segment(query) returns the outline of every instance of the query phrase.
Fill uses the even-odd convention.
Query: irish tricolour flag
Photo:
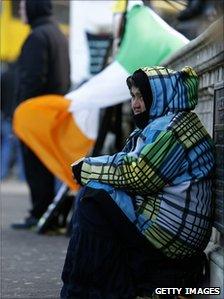
[[[126,85],[126,78],[137,69],[141,67],[159,65],[163,60],[188,43],[188,40],[168,25],[156,14],[149,8],[145,6],[136,5],[128,12],[124,37],[115,61],[108,66],[101,72],[79,88],[69,93],[65,97],[53,95],[43,96],[28,100],[19,105],[14,116],[14,129],[19,138],[31,148],[51,172],[74,190],[78,187],[74,182],[72,178],[70,166],[74,161],[88,154],[93,146],[97,136],[99,119],[99,112],[101,108],[111,106],[125,101],[130,98],[128,89]]]

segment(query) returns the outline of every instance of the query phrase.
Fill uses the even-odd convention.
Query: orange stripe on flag
[[[39,158],[52,173],[74,190],[76,190],[80,187],[75,183],[73,179],[70,165],[75,161],[86,155],[90,150],[94,144],[94,140],[91,140],[82,133],[76,124],[72,114],[67,111],[71,102],[62,96],[54,95],[47,95],[30,99],[19,105],[14,114],[13,122],[13,126],[15,133],[26,145],[32,149]]]

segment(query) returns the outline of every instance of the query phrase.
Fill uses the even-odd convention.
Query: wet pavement
[[[32,298],[40,299],[45,298],[59,298],[60,289],[62,284],[60,278],[69,239],[63,235],[59,236],[39,235],[32,231],[27,231],[23,230],[17,231],[10,228],[10,224],[14,222],[19,222],[25,217],[30,206],[28,198],[28,191],[24,183],[12,180],[1,183],[1,288],[1,299],[10,298],[10,299],[19,298],[25,299]]]

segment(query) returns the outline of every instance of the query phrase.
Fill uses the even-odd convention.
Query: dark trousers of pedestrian
[[[63,287],[61,291],[61,299],[132,299],[138,295],[147,294],[151,294],[155,288],[152,277],[159,264],[167,259],[159,250],[155,249],[127,218],[116,204],[104,190],[98,190],[87,187],[85,187],[76,205],[76,209],[73,218],[73,233],[68,248],[64,268],[62,273]]]
[[[39,159],[25,144],[21,143],[22,147],[22,151],[24,163],[25,176],[30,190],[31,199],[32,203],[32,207],[30,211],[30,215],[34,217],[39,219],[47,209],[49,205],[52,201],[54,197],[54,184],[55,182],[53,174],[47,169]]]

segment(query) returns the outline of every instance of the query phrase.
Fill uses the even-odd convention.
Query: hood
[[[28,23],[31,25],[37,19],[41,17],[43,17],[50,16],[52,13],[52,5],[51,0],[26,0],[26,12],[28,20]]]
[[[152,92],[152,98],[153,98],[151,107],[149,111],[150,119],[154,119],[161,116],[165,115],[169,112],[189,111],[194,109],[197,103],[198,99],[198,77],[195,71],[190,67],[186,66],[180,71],[174,71],[161,66],[157,67],[146,67],[142,68],[148,77],[149,82],[149,86]]]

